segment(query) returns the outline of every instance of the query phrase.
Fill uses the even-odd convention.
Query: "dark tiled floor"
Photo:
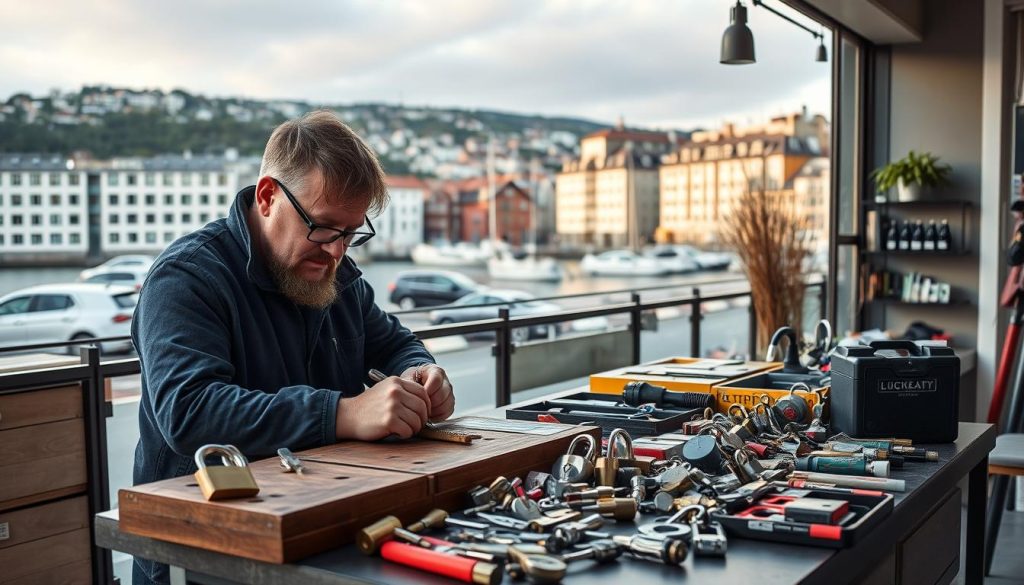
[[[1006,511],[1003,516],[991,573],[984,581],[985,585],[1024,585],[1024,512],[1012,512]],[[964,585],[963,572],[964,556],[961,552],[961,571],[956,582]],[[961,520],[961,527],[966,526],[966,518],[964,514]]]

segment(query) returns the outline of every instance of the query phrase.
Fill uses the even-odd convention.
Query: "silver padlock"
[[[597,451],[595,439],[590,434],[582,434],[575,437],[569,446],[566,454],[558,458],[553,465],[551,474],[556,481],[568,483],[588,482],[594,474],[594,464]],[[576,454],[579,445],[586,445],[586,450],[583,456]]]
[[[812,393],[811,389],[806,383],[800,382],[796,382],[790,388],[790,394],[778,399],[773,407],[778,415],[787,422],[805,423],[809,417],[811,410],[806,400],[802,397],[795,395],[797,390],[807,393]]]

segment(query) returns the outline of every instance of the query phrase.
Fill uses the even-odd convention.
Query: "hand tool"
[[[299,476],[304,475],[305,469],[300,459],[296,456],[287,448],[281,448],[276,452],[280,458],[281,465],[287,472],[294,472]]]
[[[372,555],[377,552],[381,544],[392,537],[395,529],[402,528],[402,523],[396,516],[387,516],[364,528],[359,532],[356,538],[356,543],[359,550],[366,555]]]
[[[797,458],[795,467],[800,471],[827,472],[846,475],[888,477],[890,465],[889,461],[869,461],[862,455],[851,454],[847,456],[833,457],[811,456]]]
[[[687,545],[683,540],[666,538],[661,540],[652,540],[639,535],[627,536],[617,535],[612,537],[613,541],[621,547],[632,557],[672,565],[678,565],[684,562],[688,553]]]
[[[699,408],[714,407],[714,398],[711,394],[691,392],[673,392],[665,388],[641,381],[629,382],[623,389],[623,398],[625,403],[632,406],[637,406],[647,403],[652,403],[659,407],[666,405],[676,406],[682,408]]]
[[[723,528],[719,522],[703,522],[691,521],[692,541],[692,546],[695,556],[722,557],[726,556],[727,546],[727,540]]]
[[[421,519],[408,526],[407,530],[414,533],[421,532],[444,525],[448,517],[448,513],[444,510],[438,509],[434,509]]]
[[[581,541],[583,537],[592,538],[608,538],[607,534],[595,531],[603,525],[604,521],[600,514],[592,514],[577,521],[567,523],[556,526],[553,532],[545,541],[545,548],[550,552],[559,552]]]
[[[479,435],[476,435],[438,428],[435,424],[428,420],[417,434],[418,438],[465,444],[471,444],[474,439],[483,438]],[[367,376],[374,382],[378,383],[383,381],[388,377],[377,369],[370,369]],[[397,438],[397,435],[391,434],[388,439]],[[419,379],[417,375],[417,383],[419,383]]]
[[[612,540],[608,539],[590,541],[585,548],[568,554],[561,555],[561,560],[567,564],[573,562],[581,560],[593,560],[599,564],[607,563],[618,559],[622,553],[622,548]]]
[[[509,559],[519,566],[528,579],[533,583],[541,584],[558,583],[565,577],[567,566],[563,561],[556,557],[544,554],[528,554],[519,549],[516,545],[508,546]]]
[[[789,481],[789,485],[793,487],[803,487],[807,484],[856,488],[871,489],[900,492],[905,492],[905,480],[871,477],[863,477],[801,471],[794,471]]]
[[[435,551],[417,546],[393,541],[383,543],[380,549],[381,557],[387,560],[425,571],[459,580],[464,582],[485,585],[499,585],[502,575],[500,567],[494,564]]]
[[[595,511],[600,515],[618,520],[632,520],[636,516],[638,509],[638,504],[634,499],[630,498],[614,497],[616,498],[603,498],[598,500],[594,503],[580,506],[580,504],[574,504],[573,507],[583,511]]]

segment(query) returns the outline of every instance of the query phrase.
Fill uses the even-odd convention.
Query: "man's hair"
[[[302,185],[307,174],[314,169],[320,170],[324,181],[323,196],[342,205],[366,203],[370,215],[378,215],[388,204],[388,193],[383,170],[374,152],[359,136],[333,113],[326,110],[317,110],[279,125],[268,140],[261,163],[260,176],[273,176],[294,191]]]

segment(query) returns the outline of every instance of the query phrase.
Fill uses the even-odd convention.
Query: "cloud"
[[[729,2],[702,0],[488,0],[375,1],[371,0],[310,0],[284,3],[270,0],[183,0],[175,3],[131,0],[57,0],[19,3],[4,8],[7,36],[0,43],[0,96],[24,90],[37,94],[54,86],[69,90],[87,82],[139,87],[182,88],[204,94],[301,99],[327,103],[400,100],[415,104],[488,108],[556,115],[575,115],[610,121],[622,114],[632,123],[663,126],[719,119],[730,114],[759,115],[766,107],[792,109],[810,101],[827,107],[830,66],[812,60],[816,41],[807,33],[757,7],[749,10],[760,62],[751,66],[723,66],[718,63],[719,42],[728,22]]]

